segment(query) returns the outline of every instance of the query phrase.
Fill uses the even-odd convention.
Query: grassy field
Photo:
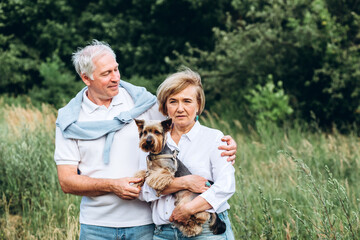
[[[295,125],[290,127],[280,128],[270,124],[257,126],[256,130],[243,127],[239,121],[227,123],[216,117],[209,117],[202,120],[205,125],[220,129],[226,134],[231,134],[239,144],[236,165],[237,191],[230,201],[231,207],[230,214],[236,239],[359,239],[360,233],[360,154],[360,140],[355,134],[341,135],[334,129],[332,134],[326,134],[317,130],[310,132],[308,127]],[[57,111],[43,104],[41,111],[30,106],[24,107],[8,106],[0,101],[0,239],[77,239],[79,232],[78,216],[80,197],[63,194],[58,184],[53,154],[54,150],[54,124]]]

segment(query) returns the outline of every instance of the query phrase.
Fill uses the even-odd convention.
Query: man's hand
[[[140,188],[135,187],[130,184],[133,183],[137,183],[142,181],[142,179],[141,178],[125,177],[127,178],[113,179],[111,186],[111,191],[119,197],[126,200],[132,200],[138,198],[140,192]]]
[[[235,163],[236,154],[237,150],[237,145],[235,141],[231,136],[227,135],[221,139],[222,141],[227,143],[227,145],[222,145],[217,148],[220,150],[226,150],[220,154],[222,155],[220,156],[229,156],[227,160],[233,164]]]
[[[58,165],[57,167],[59,182],[64,193],[68,193],[83,196],[92,196],[90,197],[101,196],[110,193],[114,193],[119,197],[123,199],[131,200],[137,198],[139,195],[141,188],[139,187],[132,186],[132,183],[137,183],[142,181],[142,178],[131,177],[116,179],[90,178],[92,177],[78,175],[77,170],[77,166],[69,165]]]

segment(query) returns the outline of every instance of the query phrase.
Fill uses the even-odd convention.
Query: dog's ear
[[[165,120],[161,122],[161,124],[163,128],[165,133],[169,131],[171,128],[172,120],[171,118],[166,120]]]
[[[136,124],[138,126],[138,130],[140,133],[143,129],[144,125],[144,120],[142,120],[134,119]]]

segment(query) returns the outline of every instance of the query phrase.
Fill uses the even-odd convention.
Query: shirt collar
[[[194,125],[188,133],[182,135],[188,138],[190,142],[194,140],[199,131],[200,131],[201,125],[199,122],[200,121],[196,121]],[[171,137],[170,130],[167,134],[168,142],[169,140],[170,144],[176,146],[175,142],[174,142]]]
[[[101,107],[102,107],[92,102],[87,96],[87,89],[83,94],[83,107],[84,111],[85,111],[90,114],[92,113]],[[122,104],[123,102],[123,100],[120,95],[122,94],[116,94],[118,95],[114,96],[110,105],[111,107]],[[121,90],[121,89],[122,88],[118,89]]]
[[[196,121],[194,125],[188,133],[187,133],[183,135],[187,136],[190,141],[193,141],[195,138],[197,134],[200,130],[201,123],[200,125],[199,121]]]

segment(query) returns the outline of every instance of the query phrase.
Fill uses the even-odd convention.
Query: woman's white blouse
[[[218,146],[227,144],[221,141],[223,134],[221,131],[203,126],[197,121],[191,130],[186,134],[182,135],[178,145],[172,140],[169,132],[167,136],[167,141],[168,145],[172,150],[177,149],[179,152],[178,158],[185,164],[192,174],[201,176],[215,183],[205,192],[200,194],[212,207],[208,212],[215,212],[220,213],[230,208],[227,200],[232,196],[235,191],[235,184],[234,169],[231,163],[227,161],[227,157],[221,157],[222,150],[218,150]],[[157,225],[167,224],[174,208],[174,204],[175,200],[172,194],[158,197],[157,198],[155,190],[150,187],[145,183],[139,198],[146,201],[151,202],[153,222]],[[141,168],[146,169],[145,160]]]

